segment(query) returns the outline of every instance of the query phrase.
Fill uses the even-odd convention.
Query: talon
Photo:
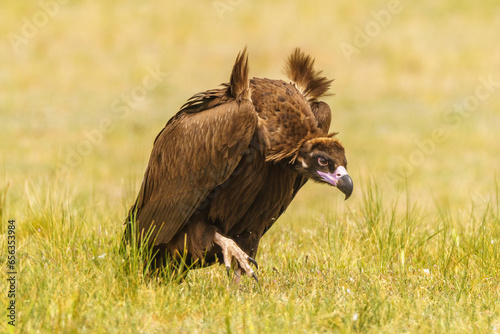
[[[238,277],[240,277],[240,274],[237,269],[235,272],[235,275]]]
[[[257,263],[256,260],[249,256],[247,259],[248,259],[248,261],[255,265],[256,269],[257,269],[259,268]]]
[[[233,259],[237,261],[239,265],[239,269],[235,271],[239,281],[240,274],[244,271],[247,275],[251,276],[258,282],[257,277],[253,271],[250,264],[253,264],[258,270],[258,265],[256,261],[252,258],[247,255],[234,241],[219,234],[220,233],[215,233],[214,242],[220,246],[222,251],[224,262],[229,277],[230,275],[230,270]],[[236,272],[239,270],[241,272]]]
[[[228,277],[231,277],[230,272],[230,267],[228,266],[226,266],[226,269]]]
[[[259,282],[257,277],[255,273],[252,273],[252,277],[254,278],[257,283]]]

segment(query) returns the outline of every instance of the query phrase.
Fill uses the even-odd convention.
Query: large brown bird
[[[237,56],[229,82],[218,88],[197,94],[190,98],[170,120],[156,138],[140,191],[127,219],[129,232],[136,225],[135,241],[131,233],[125,233],[127,240],[141,244],[149,230],[148,246],[153,246],[155,265],[165,265],[167,261],[186,261],[185,265],[206,266],[218,261],[225,264],[228,272],[233,264],[238,279],[242,272],[257,279],[251,264],[257,265],[255,259],[260,240],[285,210],[303,185],[310,179],[335,186],[345,194],[347,199],[352,193],[353,183],[346,170],[347,163],[343,146],[335,137],[335,133],[328,134],[332,113],[327,103],[317,100],[328,92],[331,82],[314,69],[314,60],[297,48],[287,60],[286,71],[291,82],[248,77],[248,57],[245,49]]]

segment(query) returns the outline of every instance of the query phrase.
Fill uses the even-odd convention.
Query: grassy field
[[[362,1],[352,2],[218,1],[167,1],[48,1],[10,2],[2,6],[0,72],[0,259],[5,273],[0,281],[1,333],[250,333],[397,332],[498,333],[500,329],[500,50],[500,8],[496,1]],[[335,114],[332,126],[345,146],[355,190],[348,202],[335,188],[308,183],[278,223],[263,237],[257,258],[260,285],[246,276],[239,287],[230,286],[222,266],[192,271],[182,284],[144,278],[137,261],[126,261],[118,252],[123,220],[138,191],[155,136],[174,113],[193,94],[227,81],[237,52],[248,45],[251,76],[283,78],[283,61],[296,45],[312,55],[326,76],[334,78],[333,95],[326,99]],[[16,219],[16,327],[8,325],[8,219]]]

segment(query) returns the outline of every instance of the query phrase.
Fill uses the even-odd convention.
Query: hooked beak
[[[322,177],[324,181],[336,187],[346,195],[345,200],[346,200],[351,196],[353,189],[353,182],[351,178],[348,174],[344,166],[340,166],[336,168],[333,174],[329,173],[325,173],[318,170],[318,174]]]

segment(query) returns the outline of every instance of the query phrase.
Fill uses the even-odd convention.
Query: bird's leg
[[[256,261],[245,253],[233,240],[229,239],[216,232],[214,242],[220,246],[222,250],[224,261],[228,275],[230,271],[231,265],[233,257],[238,263],[240,268],[244,270],[246,274],[254,278],[258,282],[257,276],[250,265],[250,263],[254,264],[258,270],[258,266]],[[235,274],[240,275],[241,270],[237,270]]]

